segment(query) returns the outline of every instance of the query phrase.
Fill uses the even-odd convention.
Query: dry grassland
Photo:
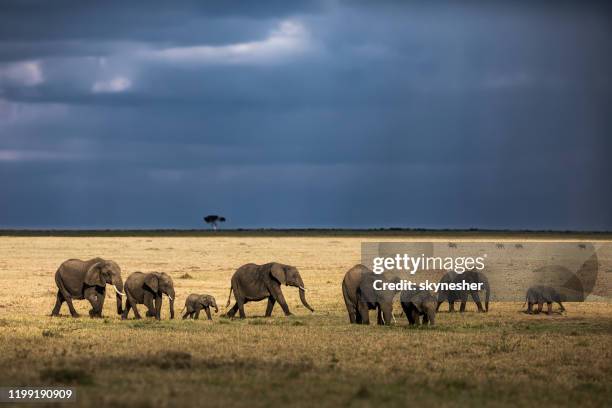
[[[594,302],[567,304],[567,315],[529,316],[520,313],[521,302],[493,303],[489,314],[476,314],[472,303],[467,314],[439,313],[436,328],[408,328],[404,318],[393,327],[349,326],[339,284],[345,271],[360,260],[360,245],[364,238],[353,237],[157,237],[0,237],[0,386],[70,384],[77,387],[78,406],[99,407],[100,403],[134,407],[206,406],[245,407],[282,406],[404,406],[415,404],[501,406],[610,406],[612,399],[612,303]],[[65,304],[60,318],[48,317],[55,301],[54,271],[65,258],[87,259],[97,256],[113,259],[122,267],[124,280],[133,271],[165,271],[173,277],[177,294],[177,315],[189,293],[208,293],[215,296],[224,313],[231,273],[246,262],[266,263],[272,260],[297,265],[308,288],[309,303],[317,310],[313,315],[302,307],[295,288],[283,288],[294,317],[285,318],[276,306],[273,318],[264,319],[265,301],[246,305],[246,320],[182,321],[120,320],[116,314],[114,298],[108,290],[103,319],[70,318]],[[86,316],[89,308],[85,301],[76,301],[77,311]],[[167,299],[161,318],[168,319]],[[393,237],[387,240],[410,240]]]

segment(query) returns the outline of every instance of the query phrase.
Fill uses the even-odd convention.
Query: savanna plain
[[[77,402],[65,402],[64,406],[167,407],[200,406],[251,407],[276,406],[405,406],[416,404],[443,406],[610,406],[612,402],[612,304],[605,302],[567,303],[565,314],[531,316],[521,313],[522,302],[492,302],[489,313],[476,313],[474,303],[468,304],[468,312],[449,314],[443,305],[434,327],[409,327],[396,304],[397,323],[389,327],[349,325],[340,285],[345,271],[359,261],[362,241],[486,240],[491,237],[405,236],[256,236],[252,235],[185,237],[155,235],[131,237],[0,237],[0,386],[76,386]],[[124,281],[132,271],[162,271],[172,275],[177,295],[175,320],[169,320],[168,302],[165,297],[161,322],[149,319],[122,321],[116,313],[113,290],[108,287],[103,319],[89,319],[87,301],[74,301],[81,318],[71,319],[64,303],[60,318],[49,317],[55,298],[54,272],[68,258],[89,259],[98,256],[118,262]],[[266,301],[246,304],[247,319],[223,319],[231,275],[237,267],[248,262],[263,263],[274,261],[295,265],[301,272],[314,313],[301,306],[296,288],[282,287],[293,316],[285,317],[277,305],[271,318],[264,318]],[[221,310],[212,320],[181,320],[179,313],[189,293],[208,293],[215,297]]]

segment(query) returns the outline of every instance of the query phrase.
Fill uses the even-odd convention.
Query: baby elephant
[[[425,324],[434,325],[437,305],[438,302],[436,297],[430,292],[426,290],[406,290],[401,292],[400,299],[401,305],[410,325],[419,325],[421,316],[422,316],[422,323]]]
[[[201,310],[204,309],[206,313],[208,320],[212,320],[210,309],[211,306],[215,308],[215,313],[218,313],[218,308],[214,297],[210,295],[203,294],[203,295],[194,294],[190,294],[185,302],[185,306],[182,310],[186,310],[183,319],[190,317],[194,319],[198,319]]]
[[[539,313],[542,312],[543,304],[547,303],[547,313],[549,316],[552,312],[552,303],[555,302],[559,304],[561,313],[565,311],[565,309],[561,302],[561,295],[554,288],[549,286],[537,285],[538,286],[533,286],[528,289],[526,295],[526,302],[528,306],[526,313],[533,314],[533,305],[537,303],[538,307],[535,313]]]

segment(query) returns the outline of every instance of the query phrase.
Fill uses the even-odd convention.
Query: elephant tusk
[[[307,289],[301,286],[298,286],[299,289],[305,291],[307,291]]]
[[[397,321],[393,313],[392,315],[393,319],[393,323],[396,324],[397,324]]]
[[[171,300],[172,302],[173,298],[169,295],[167,295],[170,301]]]
[[[118,295],[119,294],[121,296],[125,296],[125,293],[123,293],[120,291],[119,291],[117,287],[113,284],[112,286]]]

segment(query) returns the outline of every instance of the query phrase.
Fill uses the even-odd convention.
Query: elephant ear
[[[158,277],[154,274],[151,273],[146,276],[144,282],[145,285],[150,288],[153,292],[157,293],[159,289],[159,281]]]
[[[361,301],[369,303],[373,303],[377,301],[377,297],[373,286],[374,280],[374,274],[364,274],[361,282],[359,286],[359,290],[361,293]]]
[[[85,277],[85,284],[89,286],[96,286],[105,287],[106,284],[102,277],[101,270],[102,262],[97,262],[91,266],[87,271]]]
[[[200,298],[200,302],[203,307],[206,307],[210,306],[211,302],[210,301],[210,297],[208,296],[201,296]]]
[[[273,263],[270,269],[270,272],[271,276],[282,284],[286,284],[286,272],[282,265],[281,265],[277,263]]]

